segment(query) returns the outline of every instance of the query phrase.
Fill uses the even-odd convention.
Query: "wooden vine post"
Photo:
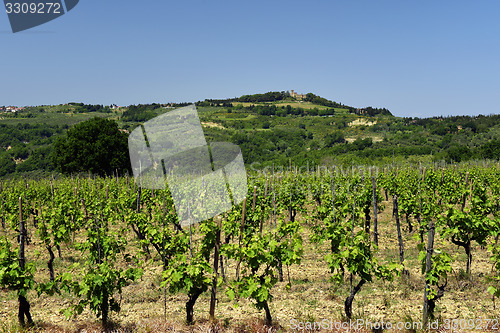
[[[217,227],[215,244],[214,259],[214,274],[212,287],[211,294],[210,308],[209,312],[210,320],[213,321],[215,320],[215,307],[217,299],[216,297],[218,276],[218,269],[219,259],[220,247],[221,225],[221,218],[217,218]]]
[[[134,232],[137,236],[138,238],[141,242],[146,240],[146,236],[143,231],[144,230],[138,226],[140,225],[137,225],[137,226],[132,223],[131,227]],[[137,190],[136,206],[136,210],[137,214],[141,214],[141,204],[142,188],[139,186]],[[149,247],[146,242],[142,242],[142,248],[145,254],[147,259],[151,258],[151,254],[149,250]]]
[[[377,197],[376,192],[377,194],[376,181],[376,180],[373,174],[373,168],[372,171],[372,178],[371,176],[372,184],[372,190],[373,200],[372,198],[373,204],[373,216],[374,224],[373,228],[374,232],[374,242],[377,247],[378,245],[378,226]]]
[[[22,206],[22,199],[23,198],[19,197],[19,265],[22,272],[24,272],[26,259],[25,258],[25,248],[26,236],[25,223],[23,219]],[[19,294],[18,298],[19,304],[19,309],[18,316],[19,322],[22,327],[26,327],[25,316],[29,326],[33,325],[33,321],[30,312],[30,305],[25,296]]]
[[[367,282],[364,278],[361,278],[357,285],[353,287],[353,274],[351,271],[350,276],[350,294],[346,299],[344,303],[344,309],[347,317],[350,320],[352,316],[352,305],[355,296],[359,291],[363,285]],[[354,236],[355,220],[356,198],[356,187],[353,193],[353,198],[354,198],[352,207],[353,209],[352,217],[351,238],[351,248],[354,244]]]
[[[166,248],[166,242],[165,244],[166,238],[165,232],[166,226],[165,228],[166,209],[166,205],[165,192],[163,192],[163,202],[162,223],[162,233],[163,231],[162,240],[162,247],[163,253],[162,257],[163,261],[163,271],[166,271],[167,267]],[[167,318],[167,288],[165,285],[164,290],[164,319],[166,322]]]
[[[256,203],[256,194],[257,186],[254,186],[253,197],[252,208],[252,212],[254,212]]]
[[[397,195],[394,195],[393,200],[393,215],[395,216],[397,229],[398,237],[399,250],[400,260],[401,266],[402,264],[404,268],[404,247],[401,230],[400,220],[399,216],[398,199]],[[403,268],[403,273],[406,275],[410,274],[408,273],[410,272]]]
[[[431,270],[432,264],[432,256],[434,249],[433,250],[435,231],[435,223],[432,219],[429,223],[428,242],[426,256],[426,272],[425,270],[426,275]],[[429,285],[426,277],[425,282],[424,298],[423,315],[423,328],[427,327],[428,320],[430,313],[432,316],[432,309],[430,309],[430,302],[428,298],[429,292]]]
[[[332,174],[331,186],[332,204],[332,220],[334,224],[336,223],[335,212],[335,167],[333,167]]]
[[[424,231],[422,227],[421,217],[422,213],[422,204],[421,185],[423,181],[424,183],[426,170],[424,167],[423,170],[421,168],[419,173],[418,192],[418,196],[419,202],[418,213],[416,217],[417,220],[419,225],[419,228],[420,240],[422,244],[424,241],[423,237],[424,235]]]
[[[0,200],[1,216],[0,216],[2,228],[5,229],[5,220],[4,215],[3,200],[3,196],[0,192]]]
[[[240,226],[240,233],[238,241],[238,247],[241,247],[242,238],[243,236],[244,228],[246,213],[246,197],[243,201],[242,208],[242,218]],[[236,280],[239,280],[239,271],[241,263],[241,259],[240,259],[237,264],[236,271]]]
[[[370,213],[370,206],[364,202],[362,203],[363,207],[363,212],[365,216],[365,232],[370,238],[370,228],[371,230],[370,224],[371,220]],[[365,187],[365,179],[364,170],[362,169],[360,170],[362,181],[363,187]],[[362,190],[365,191],[365,189]]]
[[[267,172],[266,174],[265,186],[264,193],[264,200],[267,201],[268,195],[268,183]],[[262,235],[263,227],[263,223],[264,223],[263,219],[261,219],[260,224],[259,232],[261,236]]]

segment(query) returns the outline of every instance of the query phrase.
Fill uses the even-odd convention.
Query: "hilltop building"
[[[293,90],[290,91],[290,96],[297,99],[297,100],[301,100],[305,98],[307,96],[304,94],[299,94]]]

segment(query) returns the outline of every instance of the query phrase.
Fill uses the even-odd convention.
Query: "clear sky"
[[[126,105],[144,103],[193,102],[210,98],[229,98],[248,94],[292,90],[302,93],[311,92],[332,100],[357,107],[386,107],[398,116],[428,116],[500,113],[500,0],[465,1],[459,0],[419,1],[397,0],[288,1],[274,0],[233,1],[151,0],[81,0],[74,9],[62,17],[30,30],[12,34],[6,12],[0,12],[0,105],[37,105],[76,102]]]

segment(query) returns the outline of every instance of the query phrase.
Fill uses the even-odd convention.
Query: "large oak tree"
[[[131,169],[128,153],[128,146],[127,135],[120,131],[116,122],[108,119],[96,117],[80,123],[69,129],[66,134],[60,137],[55,141],[52,158],[53,165],[60,172],[67,173],[90,172],[94,174],[107,175],[111,175],[117,170],[122,173]]]

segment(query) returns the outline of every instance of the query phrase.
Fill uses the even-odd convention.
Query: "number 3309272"
[[[27,2],[21,3],[18,2],[14,3],[5,3],[7,15],[12,13],[17,14],[62,14],[61,9],[61,3],[49,3],[51,2],[43,3],[25,3]]]

